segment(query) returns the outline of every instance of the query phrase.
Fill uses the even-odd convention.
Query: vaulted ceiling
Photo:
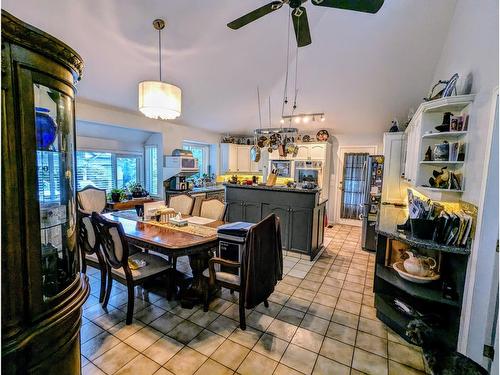
[[[267,97],[271,96],[272,124],[279,125],[284,82],[289,8],[285,7],[237,31],[226,28],[228,22],[264,4],[270,0],[96,0],[71,1],[62,0],[3,0],[2,7],[19,18],[63,40],[81,54],[85,61],[84,77],[78,85],[79,97],[131,110],[137,110],[137,85],[138,81],[158,78],[157,35],[151,24],[154,18],[164,18],[168,22],[164,35],[164,79],[183,88],[183,103],[182,116],[174,122],[219,132],[246,133],[258,126],[256,87],[260,87],[264,122],[268,123]],[[455,0],[387,0],[378,14],[372,15],[319,7],[306,2],[313,43],[298,52],[298,112],[325,111],[327,122],[300,126],[306,128],[327,127],[339,134],[378,133],[386,130],[394,116],[404,121],[410,107],[416,107],[429,90],[434,70],[441,52],[455,5]],[[292,96],[295,63],[292,59],[290,92]]]

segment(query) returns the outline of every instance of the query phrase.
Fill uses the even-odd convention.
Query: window
[[[48,202],[57,202],[60,198],[60,178],[59,173],[60,157],[59,153],[48,151],[37,150],[38,189],[39,193],[39,202],[47,203]]]
[[[192,152],[194,158],[198,159],[199,173],[191,177],[193,178],[200,178],[204,174],[208,174],[209,172],[210,145],[200,143],[192,142],[183,142],[183,149],[188,150]]]
[[[145,174],[146,190],[152,195],[158,196],[158,147],[155,145],[145,145]]]
[[[137,155],[129,155],[117,154],[109,152],[77,151],[77,189],[79,190],[88,185],[92,185],[99,188],[109,191],[116,187],[121,188],[133,182],[141,182],[141,156]]]

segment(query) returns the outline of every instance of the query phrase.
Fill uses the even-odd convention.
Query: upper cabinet
[[[438,99],[433,101],[422,103],[415,114],[405,132],[405,140],[406,156],[403,174],[404,179],[414,187],[433,200],[444,201],[455,201],[459,199],[464,189],[466,181],[464,179],[468,148],[468,129],[470,109],[475,95],[461,95]],[[443,125],[444,121],[446,124],[439,131],[435,128]]]
[[[309,143],[301,143],[297,144],[298,148],[297,156],[293,156],[293,154],[289,154],[285,157],[280,157],[278,150],[273,150],[269,155],[269,160],[325,160],[327,157],[327,151],[328,143],[324,142],[318,143]]]
[[[395,203],[400,203],[404,202],[406,193],[404,188],[402,188],[401,181],[403,168],[402,170],[403,143],[406,135],[402,132],[389,132],[384,134],[383,142],[384,148],[384,171],[382,191],[382,202]]]
[[[251,159],[250,150],[252,146],[223,143],[221,146],[221,173],[235,173],[239,172],[246,173],[255,173],[262,172],[262,163],[253,162]]]

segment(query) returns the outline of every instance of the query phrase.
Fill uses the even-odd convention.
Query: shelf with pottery
[[[417,110],[405,131],[406,144],[406,156],[403,175],[405,180],[421,193],[436,201],[458,201],[464,190],[464,179],[468,148],[468,130],[460,130],[450,131],[450,122],[444,125],[445,113],[452,112],[445,121],[450,121],[455,118],[462,118],[460,123],[462,127],[468,126],[470,108],[475,95],[459,95],[422,103]],[[429,156],[429,148],[433,154],[439,144],[444,144],[445,140],[450,145],[455,144],[465,149],[465,156],[461,156],[460,160],[431,160],[435,158]],[[460,189],[440,188],[431,185],[429,180],[433,175],[433,171],[436,166],[448,173],[453,172],[459,181]]]

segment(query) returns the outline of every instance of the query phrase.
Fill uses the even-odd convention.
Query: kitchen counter
[[[444,245],[434,242],[436,241],[419,239],[412,236],[410,232],[402,232],[397,229],[397,224],[404,224],[408,217],[408,211],[406,207],[398,207],[391,205],[381,205],[378,217],[376,228],[377,233],[386,237],[400,241],[416,248],[429,249],[461,254],[470,254],[470,248]]]
[[[280,186],[252,185],[247,185],[233,184],[227,183],[223,186],[234,188],[251,189],[260,190],[283,191],[312,194],[318,193],[322,190],[318,188],[312,189],[308,189],[296,188],[284,186]]]
[[[280,219],[282,244],[284,249],[309,255],[312,260],[323,246],[324,236],[324,219],[327,199],[320,199],[320,189],[302,189],[298,188],[258,186],[230,184],[225,184],[227,211],[227,221],[232,222],[242,221],[254,223],[258,222],[270,214],[274,213]]]

